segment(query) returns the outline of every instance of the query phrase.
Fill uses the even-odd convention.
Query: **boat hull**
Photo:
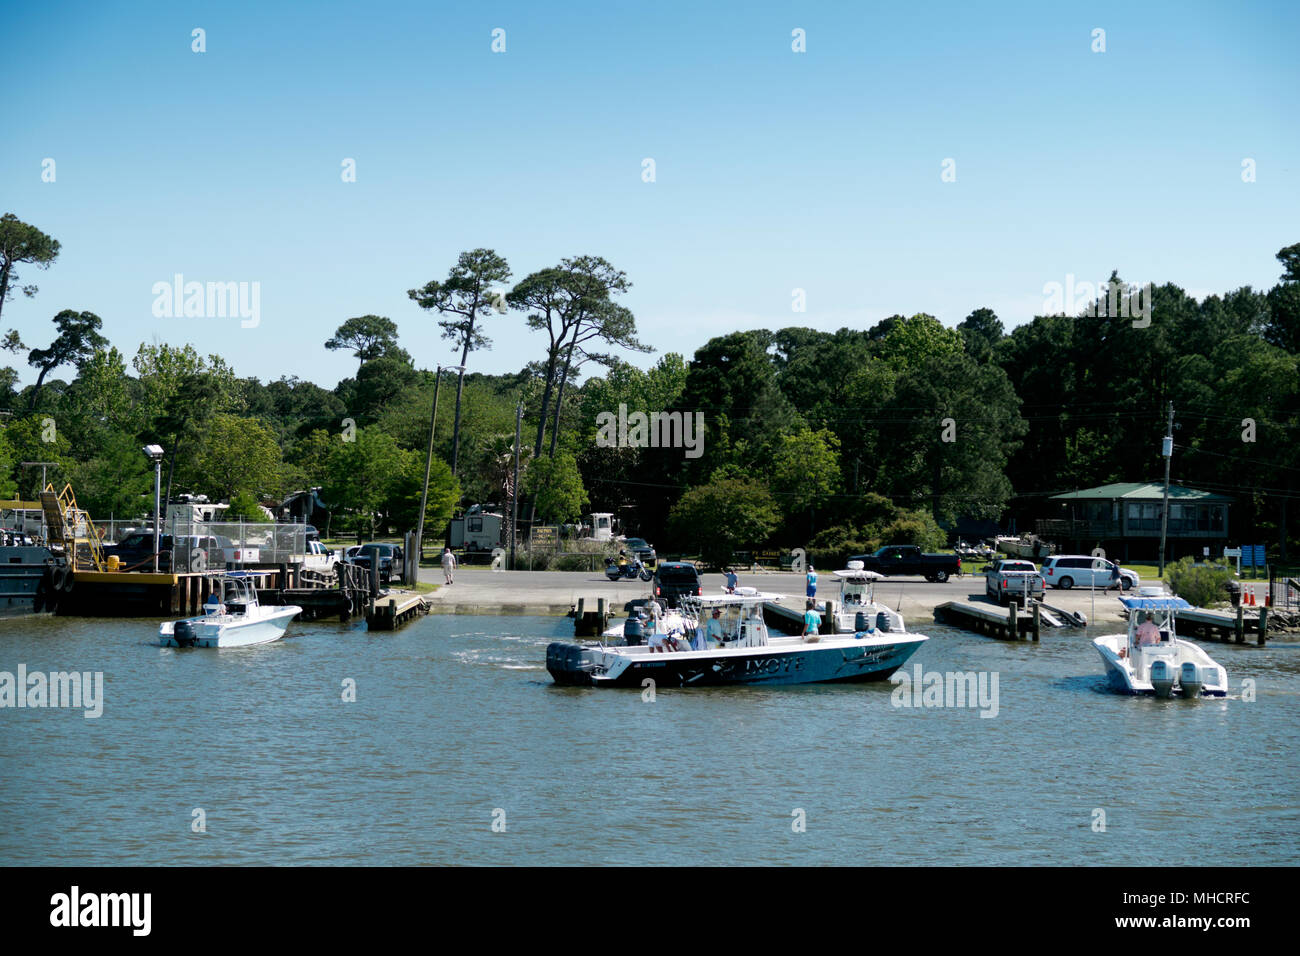
[[[65,558],[40,545],[0,545],[0,618],[22,616],[34,613],[48,613],[56,610],[61,600],[72,589],[72,575]]]
[[[1119,657],[1119,650],[1127,645],[1126,635],[1110,635],[1097,638],[1093,643],[1104,663],[1106,680],[1111,689],[1117,692],[1137,696],[1160,696],[1151,682],[1136,675],[1128,657]],[[1196,695],[1187,695],[1180,682],[1175,681],[1169,696],[1225,697],[1227,692],[1226,674],[1220,666],[1213,662],[1205,652],[1190,642],[1178,639],[1171,673],[1176,676],[1182,663],[1189,662],[1197,664],[1203,674],[1214,673],[1211,681],[1203,684]]]
[[[301,607],[291,606],[265,607],[256,619],[241,619],[227,615],[191,618],[181,622],[167,622],[160,626],[158,646],[165,647],[233,648],[253,646],[275,642],[283,637],[288,625],[301,611]],[[189,624],[188,633],[177,634],[177,624]]]
[[[919,635],[901,634],[894,640],[811,643],[794,642],[790,645],[652,654],[644,649],[604,648],[557,642],[548,647],[547,668],[558,685],[642,688],[648,679],[656,686],[702,687],[747,684],[778,686],[818,683],[868,682],[886,680],[914,654],[926,638]]]

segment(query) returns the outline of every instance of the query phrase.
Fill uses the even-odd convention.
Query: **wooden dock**
[[[601,597],[594,600],[594,607],[584,598],[579,598],[576,606],[573,611],[575,637],[600,637],[608,627],[610,614],[607,598]]]
[[[1037,602],[1033,602],[1029,610],[1022,610],[1016,602],[1012,602],[1006,610],[987,605],[958,602],[945,602],[934,609],[934,617],[937,622],[997,638],[1012,640],[1031,639],[1036,642],[1040,640],[1041,612]]]
[[[366,612],[367,628],[373,630],[396,630],[418,617],[426,615],[429,611],[429,604],[422,596],[414,592],[402,591],[390,591],[372,601]]]
[[[1180,634],[1190,634],[1203,639],[1222,641],[1228,643],[1245,644],[1247,633],[1255,633],[1257,646],[1265,646],[1270,625],[1271,608],[1259,607],[1249,615],[1243,607],[1239,606],[1230,611],[1218,611],[1195,609],[1177,612],[1177,628]]]

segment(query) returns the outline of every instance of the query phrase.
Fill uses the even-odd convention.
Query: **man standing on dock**
[[[441,559],[441,563],[445,577],[445,583],[449,585],[453,584],[453,575],[457,565],[456,558],[449,547],[445,547]]]

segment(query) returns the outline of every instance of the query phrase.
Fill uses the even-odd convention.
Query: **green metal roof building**
[[[1121,560],[1137,557],[1155,557],[1159,547],[1164,486],[1162,482],[1125,482],[1051,496],[1060,516],[1038,520],[1035,530],[1041,538],[1054,541],[1065,550],[1087,553],[1098,546],[1121,556]],[[1201,555],[1203,547],[1211,547],[1211,554],[1219,554],[1228,537],[1231,497],[1171,483],[1169,487],[1169,509],[1167,533],[1167,559],[1172,560],[1187,554]]]

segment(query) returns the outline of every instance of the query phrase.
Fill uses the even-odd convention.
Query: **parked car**
[[[961,574],[961,558],[953,554],[925,554],[917,545],[887,545],[872,554],[853,556],[850,560],[862,562],[864,570],[892,576],[909,575],[923,576],[927,581],[943,583],[951,576]]]
[[[225,568],[230,564],[256,560],[256,549],[249,549],[247,554],[239,549],[229,537],[209,535],[188,535],[175,539],[169,534],[163,534],[159,542],[159,572],[172,573],[174,552],[177,557],[177,572],[193,572]],[[127,536],[116,544],[104,546],[103,552],[105,559],[115,555],[125,570],[152,571],[154,539],[151,531],[138,531]]]
[[[670,608],[679,606],[681,595],[700,595],[702,589],[699,573],[694,565],[686,562],[661,562],[657,565],[652,581],[652,589],[655,598],[660,600],[664,606]]]
[[[1064,590],[1076,587],[1089,587],[1105,588],[1110,587],[1114,580],[1115,563],[1103,558],[1084,555],[1055,555],[1044,560],[1041,573],[1047,585]],[[1138,586],[1140,576],[1130,569],[1118,568],[1120,585],[1123,590],[1129,590]]]
[[[402,570],[403,559],[402,548],[397,545],[382,543],[369,543],[362,545],[349,547],[345,553],[344,562],[369,570],[371,564],[369,549],[374,548],[379,551],[379,570],[381,583],[388,581],[395,573],[400,578]]]
[[[1003,559],[994,562],[986,574],[986,594],[997,601],[1000,605],[1004,605],[1014,598],[1024,602],[1031,598],[1043,599],[1046,588],[1045,582],[1034,563],[1020,559]]]
[[[649,566],[655,564],[657,560],[656,550],[642,538],[634,537],[628,537],[622,545],[623,549],[639,558],[643,564]]]

